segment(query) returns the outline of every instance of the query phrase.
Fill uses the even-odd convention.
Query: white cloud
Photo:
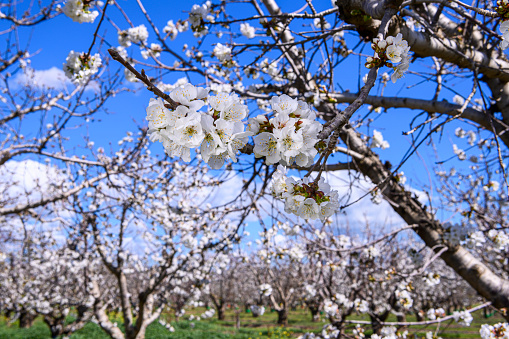
[[[51,68],[46,70],[35,70],[30,68],[26,68],[25,72],[20,73],[16,76],[14,80],[16,84],[23,86],[34,86],[38,88],[51,88],[59,90],[64,89],[73,83],[65,76],[65,72],[61,69],[56,67]]]
[[[22,206],[26,204],[36,202],[43,198],[48,198],[58,193],[58,189],[54,186],[70,181],[64,173],[54,165],[40,163],[36,161],[27,159],[27,160],[18,161],[10,160],[0,167],[0,209],[12,207],[18,205]],[[74,217],[74,213],[63,207],[61,202],[57,202],[48,207],[40,207],[35,209],[35,213],[44,220],[51,220],[42,223],[38,220],[34,219],[25,219],[24,225],[17,216],[9,216],[3,219],[0,224],[0,228],[4,227],[15,236],[22,237],[24,230],[32,231],[50,234],[58,242],[63,243],[66,237],[66,233],[61,229],[61,221],[66,220],[72,220]],[[5,248],[14,250],[18,244],[13,244],[10,248],[8,243]]]
[[[19,204],[23,204],[36,201],[44,197],[47,197],[54,193],[53,185],[64,182],[66,179],[59,169],[54,166],[44,164],[31,160],[16,161],[12,160],[0,167],[0,189],[2,193],[0,199],[0,206],[7,207]]]
[[[64,71],[60,68],[54,67],[44,70],[36,70],[26,67],[23,73],[18,73],[14,80],[14,86],[31,86],[39,89],[46,88],[51,88],[57,90],[63,90],[69,87],[73,88],[76,86],[66,76]],[[95,81],[90,81],[86,88],[88,90],[99,91],[101,86]]]

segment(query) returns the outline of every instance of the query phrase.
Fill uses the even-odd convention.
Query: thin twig
[[[175,102],[170,96],[162,91],[153,84],[146,75],[143,69],[142,69],[141,73],[139,72],[123,58],[120,55],[115,49],[111,48],[108,51],[113,59],[117,61],[134,74],[136,78],[143,82],[147,85],[147,89],[163,99],[168,102],[171,109],[176,109],[179,105],[179,103]]]

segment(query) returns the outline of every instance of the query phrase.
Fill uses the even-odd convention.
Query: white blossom
[[[118,41],[121,46],[125,47],[129,47],[132,43],[145,45],[148,38],[148,31],[145,25],[141,25],[136,27],[132,27],[126,30],[118,32]]]
[[[94,1],[85,3],[83,0],[68,0],[65,4],[63,10],[64,14],[76,22],[83,23],[93,23],[96,18],[100,13],[97,11],[91,11],[91,7],[94,5]]]
[[[217,43],[213,51],[214,55],[222,62],[227,62],[231,60],[231,48],[228,47],[220,43]]]
[[[72,80],[75,84],[80,85],[84,85],[90,78],[94,74],[98,72],[99,68],[102,64],[101,58],[99,54],[89,55],[85,53],[81,53],[75,52],[71,50],[69,54],[66,59],[66,61],[63,65],[63,69],[67,77]]]
[[[246,37],[249,39],[251,39],[255,37],[255,28],[251,26],[247,23],[241,23],[240,28],[241,33]]]

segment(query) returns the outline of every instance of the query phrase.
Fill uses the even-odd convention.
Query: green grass
[[[225,321],[218,321],[217,318],[193,321],[195,328],[191,328],[190,321],[182,320],[177,323],[169,314],[163,314],[162,318],[170,322],[176,331],[171,333],[156,321],[148,327],[146,334],[146,339],[224,339],[250,339],[281,338],[272,333],[277,329],[277,312],[267,312],[263,316],[255,318],[249,313],[240,313],[241,326],[239,330],[235,329],[235,315],[233,310],[227,310]],[[474,320],[470,327],[463,327],[452,321],[441,324],[439,335],[444,338],[479,338],[479,329],[481,325],[487,323],[492,324],[504,321],[502,317],[497,315],[486,319],[482,316],[482,312],[478,311],[474,314]],[[17,321],[9,325],[5,318],[0,318],[0,339],[47,339],[51,337],[47,326],[39,317],[30,329],[20,329]],[[319,332],[325,323],[321,321],[317,323],[312,323],[310,314],[307,310],[300,309],[289,312],[289,326],[280,332],[286,330],[291,333],[294,338],[305,332]],[[84,328],[71,335],[71,339],[105,339],[109,338],[98,325],[89,322]],[[427,331],[436,331],[436,326],[412,327],[409,332],[422,338]],[[206,309],[198,308],[187,312],[185,318],[191,314],[198,315],[202,314]],[[354,316],[349,319],[368,320],[365,316]],[[121,317],[112,315],[112,319],[118,320],[120,328]],[[406,321],[415,321],[415,317],[409,316]],[[390,316],[388,321],[396,321],[395,316]],[[369,326],[363,326],[367,331]],[[365,332],[369,334],[370,330]]]

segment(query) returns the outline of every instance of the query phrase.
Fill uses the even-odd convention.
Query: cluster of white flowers
[[[367,58],[366,67],[369,68],[386,66],[393,68],[394,72],[391,77],[391,80],[395,83],[398,79],[402,78],[409,67],[410,61],[410,53],[409,55],[410,48],[407,41],[402,39],[402,34],[398,33],[396,37],[388,36],[385,40],[380,36],[379,36],[373,40],[372,47],[375,52],[375,56]]]
[[[403,171],[400,171],[399,173],[395,175],[395,178],[398,183],[402,185],[404,185],[405,184],[407,180],[406,176],[405,176]]]
[[[334,296],[334,299],[337,304],[342,307],[346,308],[350,308],[353,306],[353,302],[348,299],[345,295],[340,293],[336,293]]]
[[[376,247],[372,245],[367,248],[364,248],[362,251],[362,256],[368,260],[372,260],[379,256],[380,256],[380,251]]]
[[[243,35],[249,39],[251,39],[255,37],[255,28],[250,25],[247,23],[242,23],[240,26],[240,30],[242,34]]]
[[[228,47],[220,43],[217,43],[213,51],[214,55],[224,64],[232,63],[231,62],[231,48]]]
[[[161,52],[162,52],[162,48],[160,44],[152,43],[151,42],[150,49],[141,51],[141,54],[144,59],[148,59],[151,54],[156,58],[158,58],[159,57]]]
[[[337,338],[340,332],[336,327],[331,324],[328,324],[323,326],[321,334],[323,339],[332,339]]]
[[[90,78],[94,74],[98,72],[99,68],[102,64],[101,58],[99,54],[89,55],[88,57],[86,53],[81,53],[75,52],[71,50],[69,54],[66,59],[66,61],[63,65],[63,69],[67,77],[73,81],[76,85],[82,85],[86,83]]]
[[[470,325],[473,320],[473,318],[469,311],[454,311],[453,313],[453,317],[455,320],[457,322],[462,325],[466,326],[470,326]]]
[[[256,157],[265,157],[267,164],[274,164],[280,162],[286,165],[290,165],[295,162],[299,166],[307,167],[311,165],[317,152],[314,145],[318,142],[317,135],[321,130],[323,126],[316,120],[316,115],[309,107],[307,103],[293,99],[287,95],[283,94],[284,95],[272,97],[271,102],[272,109],[275,113],[274,117],[269,119],[264,115],[260,115],[255,118],[248,119],[248,130],[256,134],[254,152]]]
[[[206,3],[200,6],[201,5],[194,4],[189,14],[189,21],[191,24],[191,29],[193,30],[195,37],[202,37],[208,34],[208,27],[205,26],[205,20],[212,22],[214,21],[214,16],[210,15],[212,3],[208,0]]]
[[[488,231],[487,236],[492,240],[495,245],[497,245],[499,250],[505,250],[509,245],[509,238],[507,234],[502,230],[498,230],[492,229]]]
[[[285,200],[285,211],[296,215],[305,219],[317,220],[319,217],[322,222],[335,213],[339,207],[339,196],[337,190],[331,190],[330,185],[326,183],[323,177],[316,184],[308,176],[298,181],[290,177],[286,177],[286,167],[279,165],[277,171],[273,174],[271,190],[272,195],[276,198]]]
[[[442,308],[440,308],[436,309],[432,308],[427,311],[427,315],[428,319],[432,320],[436,320],[437,318],[441,318],[445,316],[445,310]]]
[[[269,62],[268,58],[266,58],[260,62],[260,63],[258,68],[262,70],[263,73],[267,74],[275,81],[283,81],[280,70],[277,60],[270,62]],[[254,75],[252,79],[255,79]]]
[[[169,36],[171,40],[173,40],[177,37],[178,33],[181,33],[187,31],[189,27],[189,25],[188,21],[183,21],[183,22],[179,20],[176,24],[172,21],[174,20],[169,20],[166,25],[163,29],[163,32]]]
[[[373,136],[372,138],[370,147],[373,148],[377,148],[386,149],[390,147],[390,145],[387,141],[383,139],[383,137],[382,133],[376,130],[373,130]]]
[[[151,100],[147,109],[147,120],[149,120],[149,129],[151,141],[160,141],[163,145],[167,154],[173,157],[180,157],[188,163],[191,159],[190,149],[200,147],[202,159],[213,169],[220,169],[228,157],[236,162],[236,152],[246,144],[248,140],[249,132],[244,132],[244,125],[241,120],[247,116],[247,106],[242,104],[236,94],[220,93],[216,96],[208,97],[208,102],[211,108],[207,113],[197,111],[205,105],[204,101],[207,97],[208,91],[203,88],[198,88],[188,83],[171,91],[170,96],[174,101],[180,104],[175,110],[171,110],[166,107],[160,98]]]
[[[458,159],[462,161],[466,159],[466,154],[462,149],[458,148],[456,144],[453,144],[453,151],[456,156],[457,154]]]
[[[325,300],[324,303],[323,309],[327,317],[334,318],[336,315],[338,311],[338,305],[332,301],[330,300]]]
[[[388,326],[390,327],[383,327],[380,332],[380,335],[376,334],[371,335],[371,339],[392,339],[407,338],[408,334],[408,331],[399,332],[396,327],[392,326]]]
[[[357,311],[361,313],[367,313],[369,310],[369,304],[366,300],[362,300],[358,298],[356,300],[355,298],[353,305],[356,311]]]
[[[266,284],[261,284],[259,287],[259,292],[261,296],[265,296],[267,297],[271,295],[273,290],[270,284],[268,284],[264,283]]]
[[[82,0],[68,0],[65,4],[63,10],[64,14],[76,22],[83,23],[93,23],[96,18],[100,13],[97,11],[90,11],[91,7],[95,4],[94,1],[87,1],[86,3]]]
[[[483,247],[486,240],[485,236],[484,236],[483,232],[479,231],[474,231],[476,232],[471,233],[465,241],[465,244],[467,247],[472,249],[478,247]]]
[[[252,305],[250,307],[251,313],[256,317],[263,315],[265,311],[265,307],[264,306]]]
[[[325,18],[315,18],[313,22],[313,25],[317,28],[323,30],[331,29],[329,28],[331,27],[330,23],[325,20]]]
[[[458,105],[462,105],[461,106],[464,104],[465,100],[462,96],[458,95],[455,95],[453,98],[453,102]]]
[[[309,300],[314,298],[317,294],[317,291],[313,285],[307,284],[304,287],[305,299]]]
[[[468,140],[467,140],[470,146],[473,146],[475,142],[477,139],[476,133],[473,131],[472,130],[468,131],[463,130],[461,127],[459,127],[455,129],[455,135],[460,138],[468,137]]]
[[[479,332],[482,339],[509,339],[509,325],[506,323],[498,323],[494,325],[484,324],[483,324]]]
[[[365,338],[364,328],[362,328],[360,324],[356,324],[356,326],[352,331],[352,332],[356,339],[357,338]]]
[[[146,26],[142,24],[142,25],[118,32],[118,41],[121,46],[125,47],[129,47],[132,43],[145,45],[148,38],[148,32]]]
[[[407,289],[397,289],[395,293],[396,298],[399,305],[407,310],[410,309],[413,304],[413,300],[410,294]]]
[[[498,191],[500,185],[498,181],[492,181],[494,180],[490,181],[489,182],[489,183],[483,186],[483,190],[488,192],[489,191]]]
[[[431,272],[429,273],[423,277],[423,279],[426,284],[426,285],[431,287],[439,284],[440,282],[440,275]]]
[[[304,251],[301,247],[297,246],[293,246],[288,249],[289,248],[282,248],[278,247],[277,250],[277,255],[280,257],[284,257],[282,256],[287,255],[290,260],[293,261],[300,261],[305,258],[306,255]]]

